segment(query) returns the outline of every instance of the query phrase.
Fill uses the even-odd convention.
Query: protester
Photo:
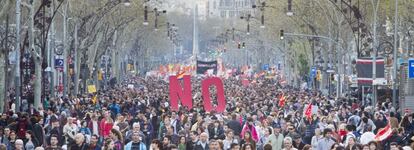
[[[145,150],[147,149],[145,144],[142,142],[140,140],[141,137],[140,137],[138,132],[133,132],[131,136],[132,140],[132,141],[126,144],[124,148],[126,150]],[[152,148],[156,148],[158,147],[154,147]]]
[[[56,134],[52,134],[50,137],[50,145],[45,149],[48,150],[62,150],[62,148],[57,144],[59,143],[58,139],[59,139],[57,135]]]
[[[282,150],[297,150],[297,149],[293,147],[292,142],[293,142],[291,137],[285,137],[284,140],[284,145]]]

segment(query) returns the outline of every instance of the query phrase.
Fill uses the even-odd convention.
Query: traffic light
[[[288,12],[292,12],[292,0],[288,0]]]
[[[331,77],[331,81],[334,81],[335,80],[335,76],[332,72]]]
[[[241,43],[239,41],[238,45],[238,49],[242,48],[241,47]]]
[[[280,30],[280,39],[283,40],[284,38],[284,30]]]
[[[287,12],[286,12],[288,16],[292,16],[293,15],[292,6],[292,0],[288,0]]]
[[[144,6],[144,20],[143,25],[148,25],[148,6]]]
[[[245,42],[242,43],[242,47],[244,50],[245,46]]]
[[[261,28],[265,28],[265,19],[264,14],[262,14],[261,19]]]

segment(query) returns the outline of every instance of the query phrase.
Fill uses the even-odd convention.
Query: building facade
[[[245,16],[248,14],[254,15],[254,9],[251,7],[256,4],[256,0],[208,0],[207,5],[207,9],[208,17],[232,18],[240,17],[241,16]]]

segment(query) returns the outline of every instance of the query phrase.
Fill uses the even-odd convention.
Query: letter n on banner
[[[183,78],[183,86],[177,78],[176,76],[170,76],[169,79],[169,88],[170,92],[169,95],[170,99],[170,103],[172,110],[178,111],[178,103],[181,99],[182,106],[184,107],[185,105],[188,109],[192,109],[192,104],[191,83],[191,79],[189,75],[185,75]]]
[[[221,79],[217,77],[210,77],[212,78],[208,78],[202,81],[202,92],[204,108],[206,112],[210,112],[213,110],[215,110],[217,112],[224,112],[226,104],[224,93],[224,89],[223,84]],[[217,107],[213,108],[212,103],[210,96],[210,93],[209,88],[211,85],[215,85],[217,90],[217,103],[218,101]]]

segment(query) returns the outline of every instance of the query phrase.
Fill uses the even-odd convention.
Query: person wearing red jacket
[[[99,134],[104,140],[107,136],[108,137],[113,125],[114,125],[114,121],[113,121],[109,112],[110,111],[104,111],[104,115],[102,119],[99,123]]]
[[[106,121],[102,123],[102,122],[101,120],[102,125],[101,123],[101,131],[102,131],[101,135],[104,139],[108,137],[112,128],[113,128],[113,121],[111,117],[109,116],[104,120]]]

